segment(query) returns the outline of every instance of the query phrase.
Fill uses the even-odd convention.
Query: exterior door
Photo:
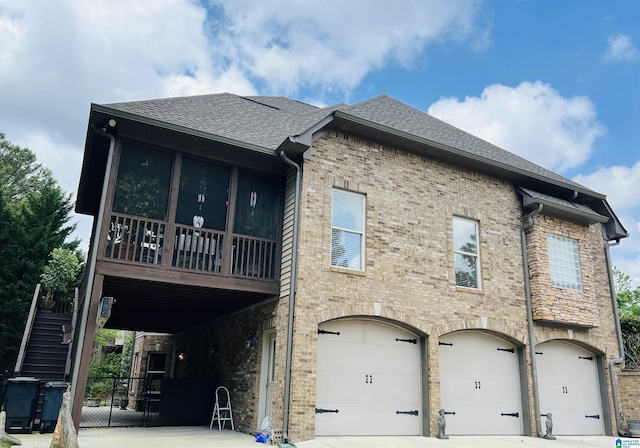
[[[422,418],[421,367],[420,340],[414,335],[393,325],[367,320],[342,320],[319,325],[317,368],[316,435],[420,435]]]
[[[272,411],[274,387],[275,367],[276,335],[276,331],[269,331],[264,334],[263,341],[262,367],[261,370],[261,393],[259,399],[258,430],[262,429],[262,424],[265,417],[272,418]]]
[[[540,344],[536,346],[538,386],[540,401],[540,409],[542,414],[552,413],[553,429],[553,435],[604,435],[604,428],[602,406],[596,356],[584,349],[566,342],[553,341]]]
[[[441,389],[441,406],[446,412],[446,433],[450,435],[522,435],[523,424],[521,390],[518,357],[518,349],[512,344],[491,334],[469,331],[460,331],[441,336],[439,342],[440,379]]]

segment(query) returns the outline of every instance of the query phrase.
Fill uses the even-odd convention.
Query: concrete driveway
[[[479,436],[459,436],[444,440],[422,437],[324,437],[309,441],[294,443],[299,448],[428,448],[432,447],[449,448],[477,447],[498,448],[533,447],[556,448],[610,448],[640,446],[640,439],[622,439],[620,445],[616,445],[617,438],[604,436],[598,437],[575,437],[562,436],[553,441],[538,438],[515,436],[501,437]],[[253,436],[228,430],[219,431],[200,427],[121,428],[83,429],[79,432],[78,441],[80,448],[158,448],[171,447],[210,448],[215,446],[229,448],[258,448],[265,445],[256,442]],[[53,434],[11,434],[22,441],[22,448],[49,448]]]

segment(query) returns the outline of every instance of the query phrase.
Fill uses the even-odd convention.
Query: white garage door
[[[316,435],[420,435],[422,418],[420,340],[414,335],[394,326],[378,322],[365,320],[342,320],[319,325],[317,366]]]
[[[540,344],[536,346],[536,354],[538,385],[541,414],[552,413],[553,429],[554,435],[604,435],[604,427],[596,356],[589,352],[570,343],[554,341]],[[546,419],[542,418],[543,424]]]
[[[522,434],[523,423],[518,351],[514,345],[492,335],[469,331],[461,331],[439,337],[439,351],[441,394],[441,406],[446,410],[446,433],[452,435],[517,435]]]

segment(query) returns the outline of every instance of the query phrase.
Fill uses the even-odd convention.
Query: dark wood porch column
[[[77,431],[79,429],[81,414],[87,382],[93,347],[96,331],[96,322],[99,304],[102,295],[104,276],[100,274],[96,274],[94,278],[85,331],[82,342],[82,351],[77,381],[74,386],[74,397],[72,411],[72,417]]]

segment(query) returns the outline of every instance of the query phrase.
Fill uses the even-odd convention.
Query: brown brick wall
[[[363,316],[391,320],[427,338],[430,436],[436,432],[435,418],[440,405],[438,336],[452,331],[470,329],[489,331],[525,348],[530,414],[534,415],[529,359],[527,321],[521,246],[522,210],[513,184],[332,131],[316,142],[303,168],[299,250],[289,435],[291,440],[300,441],[314,438],[317,329],[320,322],[347,316]],[[282,428],[288,298],[285,294],[281,299],[237,313],[176,337],[176,351],[185,351],[186,362],[175,367],[181,377],[205,377],[231,388],[237,429],[251,433],[260,425],[257,419],[261,357],[261,336],[266,329],[277,329],[277,352],[272,425],[277,432]],[[565,320],[563,306],[573,322],[599,324],[594,328],[566,328],[552,322],[535,328],[536,343],[554,339],[574,340],[609,359],[618,356],[603,248],[599,225],[586,228],[538,216],[528,238],[535,247],[534,237],[544,234],[549,228],[579,236],[588,306],[567,306],[576,297],[555,295],[553,309]],[[366,268],[364,273],[330,267],[331,195],[334,186],[366,194]],[[454,215],[479,220],[482,288],[478,291],[455,286],[452,240]],[[543,298],[541,247],[534,248],[530,258],[535,260],[537,294]],[[253,338],[256,344],[248,349],[245,343]],[[535,432],[533,422],[524,432]]]
[[[617,379],[621,412],[626,420],[640,420],[640,371],[629,372],[625,371],[617,373]]]
[[[418,334],[428,335],[429,399],[431,435],[440,401],[437,335],[460,329],[479,329],[494,332],[523,346],[528,343],[520,234],[521,224],[521,206],[513,185],[483,175],[340,133],[330,132],[314,144],[310,157],[304,164],[299,253],[299,270],[296,314],[290,435],[293,440],[305,440],[314,437],[315,370],[318,323],[343,316],[371,316],[395,320]],[[330,267],[331,193],[333,186],[366,194],[366,268],[364,273]],[[538,342],[551,336],[566,339],[577,339],[605,354],[615,347],[615,336],[606,317],[611,310],[606,291],[608,287],[601,240],[595,237],[600,227],[596,225],[586,230],[584,252],[587,268],[583,278],[591,290],[589,297],[599,307],[600,327],[582,332],[543,328],[537,329]],[[452,251],[452,220],[454,215],[479,220],[482,287],[479,291],[456,287]],[[573,309],[576,319],[589,319]],[[282,307],[278,316],[287,316]],[[527,370],[530,391],[531,378]]]
[[[206,325],[176,335],[175,339],[176,353],[184,352],[186,358],[176,366],[176,378],[206,378],[211,380],[212,388],[222,385],[229,389],[231,398],[235,429],[247,433],[254,433],[259,424],[257,420],[257,410],[259,395],[259,382],[262,348],[262,336],[264,331],[275,327],[275,315],[276,301],[272,301],[251,307],[212,322]]]

